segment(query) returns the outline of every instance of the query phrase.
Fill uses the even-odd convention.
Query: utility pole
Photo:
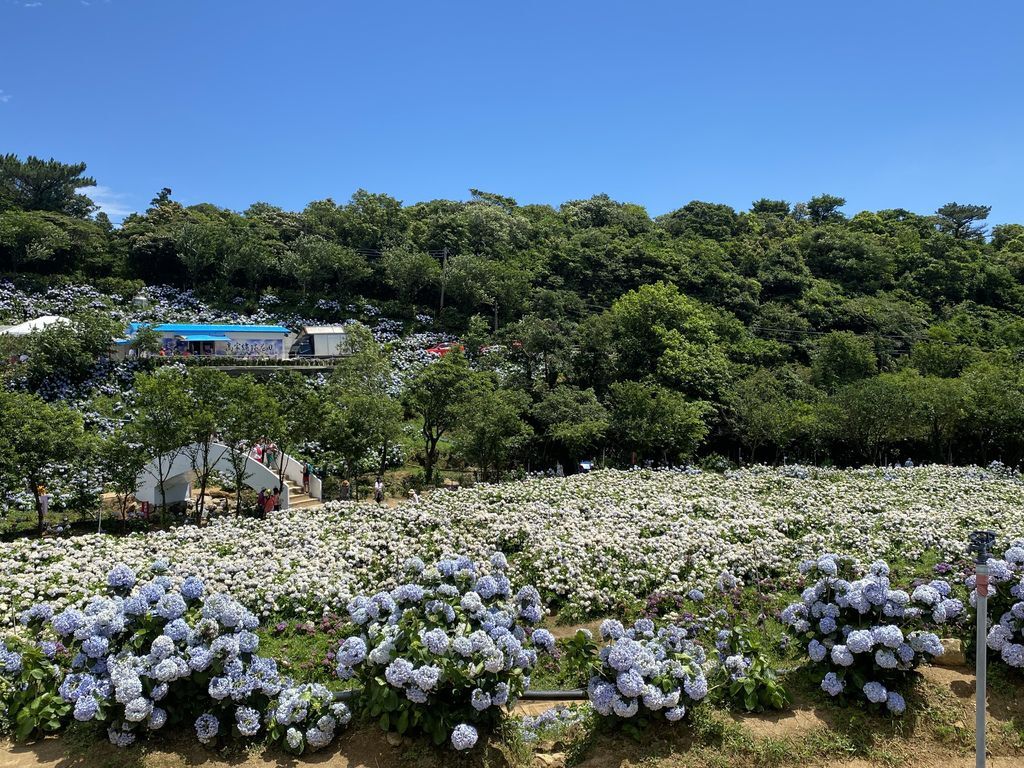
[[[970,548],[976,553],[976,614],[977,618],[976,641],[976,768],[986,768],[986,736],[985,732],[987,675],[987,600],[989,580],[989,568],[987,562],[996,537],[993,531],[976,531],[969,534]]]
[[[448,250],[446,245],[442,251],[442,267],[440,293],[440,302],[439,315],[443,313],[445,298],[445,290],[447,279],[447,264]]]

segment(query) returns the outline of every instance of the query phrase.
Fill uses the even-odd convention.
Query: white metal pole
[[[976,590],[977,616],[976,639],[976,768],[986,768],[986,736],[985,732],[986,712],[987,636],[987,597],[989,578],[989,570],[986,560],[986,553],[982,547],[979,552],[976,574],[977,579]]]

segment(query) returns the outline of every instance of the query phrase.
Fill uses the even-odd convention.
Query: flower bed
[[[808,470],[804,479],[774,470],[743,471],[727,476],[666,471],[599,472],[563,479],[542,479],[431,494],[416,505],[381,508],[331,503],[320,509],[285,512],[269,520],[219,519],[204,529],[190,528],[120,537],[89,535],[63,540],[23,540],[0,546],[0,620],[10,624],[18,611],[44,599],[61,609],[101,586],[106,572],[119,561],[143,571],[156,559],[175,561],[167,575],[175,585],[189,573],[201,573],[210,591],[230,591],[258,615],[318,616],[368,590],[396,586],[402,563],[410,556],[435,557],[448,550],[461,551],[478,561],[497,548],[508,555],[510,579],[536,585],[545,604],[566,616],[608,615],[623,604],[659,590],[683,594],[691,587],[712,588],[716,574],[728,569],[740,575],[790,574],[793,564],[821,551],[842,550],[866,562],[885,557],[912,560],[929,551],[949,560],[965,554],[966,533],[978,525],[976,510],[984,508],[989,525],[1008,537],[1024,537],[1020,481],[981,469],[931,467],[895,470]]]

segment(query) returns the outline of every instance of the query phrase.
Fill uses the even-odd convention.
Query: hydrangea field
[[[845,471],[790,467],[779,470],[755,468],[723,475],[691,471],[604,471],[562,479],[541,479],[436,493],[419,502],[388,509],[331,502],[320,509],[285,512],[269,520],[217,519],[210,526],[117,537],[89,535],[68,539],[22,540],[0,547],[0,616],[11,625],[17,612],[42,599],[62,609],[103,584],[108,570],[120,562],[142,570],[160,560],[169,564],[168,576],[176,584],[189,574],[202,574],[209,589],[226,591],[259,615],[317,615],[357,594],[396,585],[401,564],[411,555],[427,559],[455,550],[483,560],[495,549],[507,553],[511,578],[537,587],[547,608],[567,617],[606,615],[626,597],[643,598],[654,591],[711,588],[723,569],[743,576],[788,574],[804,559],[834,550],[867,562],[884,557],[899,562],[923,556],[948,560],[965,554],[967,532],[982,525],[997,531],[1007,540],[1024,536],[1020,479],[998,469],[934,467]]]
[[[842,700],[878,717],[898,718],[922,701],[914,671],[946,653],[943,637],[965,639],[971,631],[966,597],[975,586],[964,558],[966,533],[982,524],[999,530],[1002,543],[991,566],[993,610],[988,646],[1005,669],[1020,668],[1024,549],[1019,477],[1002,469],[936,467],[842,471],[789,467],[713,474],[690,469],[611,471],[442,492],[395,508],[336,503],[261,520],[222,518],[210,526],[141,534],[16,541],[0,549],[4,641],[0,643],[0,698],[9,713],[2,727],[21,742],[86,722],[123,748],[160,731],[188,728],[204,746],[259,742],[299,754],[329,746],[351,721],[466,752],[505,732],[525,746],[603,721],[630,734],[647,727],[697,727],[694,719],[715,706],[748,713],[787,709],[804,672],[821,701]],[[290,622],[311,628],[319,615],[342,628],[323,658],[328,677],[300,676],[273,637]],[[554,684],[579,688],[587,706],[553,709],[503,731],[510,709],[525,693]],[[551,614],[561,621],[602,614],[600,628],[557,637]],[[782,608],[774,588],[800,599]]]

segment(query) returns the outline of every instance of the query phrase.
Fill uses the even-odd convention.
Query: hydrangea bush
[[[346,704],[336,700],[332,691],[319,683],[285,686],[269,708],[266,719],[269,738],[288,751],[300,754],[307,749],[314,750],[324,747],[332,742],[336,733],[351,721],[351,712]],[[259,731],[260,719],[258,709],[243,707],[236,710],[236,726],[242,736],[255,736]]]
[[[989,568],[988,607],[992,623],[986,642],[989,649],[997,654],[1003,662],[1014,668],[1024,668],[1024,540],[1017,540],[1005,551],[1002,558],[989,558],[988,563]],[[970,604],[976,607],[976,576],[971,575],[965,582],[970,592]]]
[[[310,708],[307,693],[280,676],[275,660],[258,656],[257,617],[223,592],[207,595],[203,580],[189,576],[176,589],[163,574],[141,585],[133,569],[119,564],[108,573],[108,595],[96,595],[86,601],[82,609],[70,607],[56,614],[46,603],[34,606],[23,613],[20,620],[42,638],[52,634],[71,653],[70,670],[58,687],[59,696],[72,706],[74,720],[104,723],[111,742],[122,747],[133,743],[141,734],[162,728],[168,721],[193,723],[198,739],[207,745],[229,735],[252,737],[261,733],[266,722],[272,729],[298,723],[305,727],[288,745],[297,751],[329,742],[338,720],[347,719],[344,712],[330,714],[333,723],[314,723],[314,732],[304,717]],[[301,709],[303,717],[291,715]],[[280,715],[289,713],[286,723]],[[155,570],[164,571],[162,562]]]
[[[719,663],[715,670],[714,682],[722,684],[723,698],[730,707],[758,713],[767,709],[781,710],[790,702],[789,695],[777,676],[776,671],[757,636],[749,627],[738,625],[718,630],[715,642]]]
[[[59,731],[69,718],[71,707],[56,691],[62,676],[60,666],[55,659],[65,651],[61,645],[52,641],[26,641],[16,638],[0,642],[0,725],[0,729],[11,733],[17,741],[21,741]]]
[[[476,724],[493,725],[502,709],[512,704],[529,684],[529,676],[537,661],[537,649],[551,651],[555,640],[548,630],[532,629],[544,615],[538,591],[529,585],[515,590],[506,573],[507,561],[499,552],[486,564],[476,564],[467,556],[445,557],[429,568],[415,557],[405,564],[406,581],[390,591],[355,597],[347,606],[352,621],[360,631],[341,643],[336,655],[338,677],[355,681],[362,686],[359,705],[386,730],[427,733],[437,745],[449,738],[457,750],[469,749],[477,742]]]
[[[873,563],[862,576],[862,570],[853,559],[827,554],[819,558],[801,563],[800,572],[817,580],[803,591],[801,601],[790,605],[782,612],[781,619],[798,639],[807,643],[807,654],[824,672],[820,687],[829,695],[864,699],[870,704],[900,715],[905,709],[905,699],[898,690],[917,666],[942,654],[943,647],[937,635],[929,628],[955,620],[965,612],[962,602],[952,597],[950,585],[942,579],[920,584],[911,590],[892,589],[888,564],[880,561]]]
[[[602,716],[628,719],[646,715],[655,715],[671,722],[679,721],[685,716],[688,707],[703,699],[708,693],[708,684],[703,667],[707,659],[703,648],[691,640],[686,629],[675,625],[657,627],[651,619],[641,618],[629,630],[616,620],[605,620],[600,627],[601,636],[607,643],[599,652],[600,668],[590,679],[587,691],[594,710]]]

